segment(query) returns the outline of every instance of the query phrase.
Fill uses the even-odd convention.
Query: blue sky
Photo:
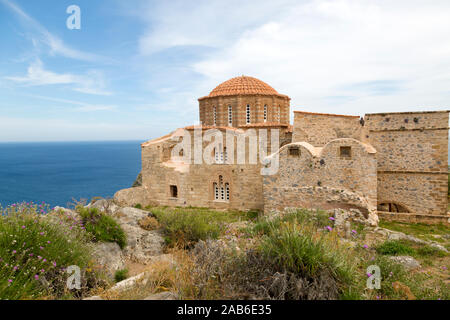
[[[50,0],[0,0],[0,141],[133,140],[144,140],[160,136],[175,128],[198,123],[197,98],[206,95],[218,84],[232,77],[244,74],[259,78],[292,98],[291,109],[296,110],[363,115],[370,112],[431,110],[449,110],[450,88],[450,1],[315,0],[243,1],[229,0],[188,1]],[[69,30],[66,26],[66,7],[74,4],[81,8],[81,30]]]

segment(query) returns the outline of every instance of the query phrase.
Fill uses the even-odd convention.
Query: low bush
[[[120,282],[128,278],[128,269],[124,269],[120,270],[117,270],[115,273],[114,278],[116,282]]]
[[[321,212],[316,217],[314,212],[305,210],[291,213],[269,221],[261,219],[251,231],[259,235],[256,239],[255,245],[246,251],[238,251],[228,248],[223,242],[210,240],[198,242],[192,251],[194,265],[190,273],[193,279],[190,283],[195,283],[197,290],[190,298],[197,299],[215,299],[219,298],[240,299],[335,299],[345,296],[360,297],[361,293],[355,288],[358,284],[356,280],[358,261],[352,251],[341,246],[335,233],[327,230],[324,225],[329,224],[329,216]]]
[[[329,225],[332,224],[330,220],[330,216],[327,212],[319,210],[314,211],[305,209],[297,209],[297,210],[285,213],[271,220],[269,220],[263,217],[249,230],[250,234],[266,234],[270,233],[270,230],[275,229],[279,227],[283,224],[288,223],[307,224],[313,226],[317,228],[324,228]]]
[[[381,244],[376,247],[377,254],[378,253],[382,255],[414,255],[416,252],[414,248],[403,242],[397,240],[393,240],[391,241],[386,241]]]
[[[101,212],[96,208],[86,208],[79,205],[76,209],[80,215],[86,231],[90,233],[93,237],[93,241],[106,242],[116,242],[122,249],[126,246],[127,242],[125,233],[119,224],[111,217]]]
[[[329,274],[339,283],[345,285],[351,285],[356,269],[356,262],[351,251],[340,246],[335,233],[326,231],[318,232],[314,223],[307,224],[307,223],[300,224],[296,223],[286,223],[280,226],[271,226],[270,232],[262,238],[261,248],[262,252],[270,259],[287,270],[308,278],[315,277],[325,272]]]
[[[172,246],[179,245],[185,247],[189,247],[199,240],[216,239],[224,232],[226,223],[234,222],[243,219],[247,219],[247,214],[235,211],[228,212],[211,210],[203,208],[152,208],[151,210],[164,230],[166,237],[166,242]]]
[[[95,281],[96,274],[91,274],[83,278],[83,291],[71,292],[66,288],[66,282],[69,275],[65,272],[68,266],[76,265],[81,269],[87,268],[92,258],[92,251],[84,228],[80,222],[70,219],[56,219],[51,215],[47,215],[49,207],[42,209],[43,206],[22,203],[24,204],[16,204],[4,209],[0,208],[0,299],[34,299],[46,297],[61,298],[67,296],[78,296],[83,294]]]

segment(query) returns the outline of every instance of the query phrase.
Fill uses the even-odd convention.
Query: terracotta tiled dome
[[[247,95],[251,94],[264,95],[275,95],[280,96],[280,94],[273,88],[264,82],[255,78],[247,76],[239,76],[241,77],[236,77],[224,82],[218,86],[210,93],[208,97],[226,96],[235,95]]]

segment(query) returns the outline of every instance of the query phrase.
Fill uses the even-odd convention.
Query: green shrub
[[[111,217],[98,211],[98,209],[94,208],[86,208],[78,205],[77,210],[81,217],[84,225],[87,231],[94,237],[93,241],[106,242],[115,242],[123,249],[126,245],[126,234],[118,223]]]
[[[315,277],[324,272],[329,273],[334,279],[340,283],[348,286],[352,284],[354,275],[356,271],[356,261],[350,251],[346,248],[340,246],[334,232],[318,232],[315,224],[311,222],[301,224],[295,223],[284,223],[280,225],[269,225],[270,231],[262,238],[261,248],[264,254],[277,264],[295,273],[308,277]]]
[[[88,242],[88,238],[80,222],[66,217],[58,218],[52,215],[42,215],[40,207],[30,204],[16,204],[4,209],[0,208],[0,299],[34,299],[42,297],[52,297],[56,298],[66,296],[66,283],[68,275],[64,269],[74,264],[82,269],[88,267],[92,257],[92,250]]]
[[[427,245],[417,249],[417,255],[424,257],[431,257],[429,256],[438,257],[445,257],[447,254],[444,252],[436,248]]]
[[[416,253],[415,249],[406,244],[402,242],[397,240],[392,240],[394,241],[386,241],[384,242],[376,248],[376,250],[379,254],[386,255],[413,255]]]
[[[330,217],[328,213],[324,211],[316,210],[316,211],[304,209],[299,209],[292,212],[286,213],[271,220],[264,218],[257,222],[249,232],[252,234],[268,234],[270,230],[275,229],[286,223],[308,224],[319,228],[324,228],[331,224]]]
[[[138,204],[135,205],[134,208],[141,209],[142,209],[142,205],[138,203]]]
[[[127,269],[123,269],[121,270],[117,270],[115,273],[115,274],[114,278],[116,282],[120,282],[128,278],[128,271]]]
[[[151,210],[164,230],[167,238],[166,243],[169,243],[173,246],[177,244],[188,247],[199,240],[216,239],[224,232],[226,223],[238,221],[241,219],[247,219],[247,213],[235,211],[216,211],[204,208],[152,208]]]

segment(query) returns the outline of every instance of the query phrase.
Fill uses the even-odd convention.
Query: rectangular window
[[[347,146],[341,146],[340,149],[340,157],[344,159],[351,159],[351,147]]]
[[[229,106],[228,109],[228,123],[231,128],[233,121],[232,110],[232,106]]]
[[[215,105],[213,108],[213,120],[214,126],[216,126],[217,120],[217,113]]]
[[[251,120],[250,107],[250,105],[247,105],[246,114],[246,123],[249,124],[250,124]]]
[[[178,196],[178,190],[176,185],[171,185],[170,188],[170,194],[172,198],[177,198]]]
[[[299,157],[300,155],[300,151],[299,147],[289,147],[288,151],[289,155],[289,156],[294,157]]]

